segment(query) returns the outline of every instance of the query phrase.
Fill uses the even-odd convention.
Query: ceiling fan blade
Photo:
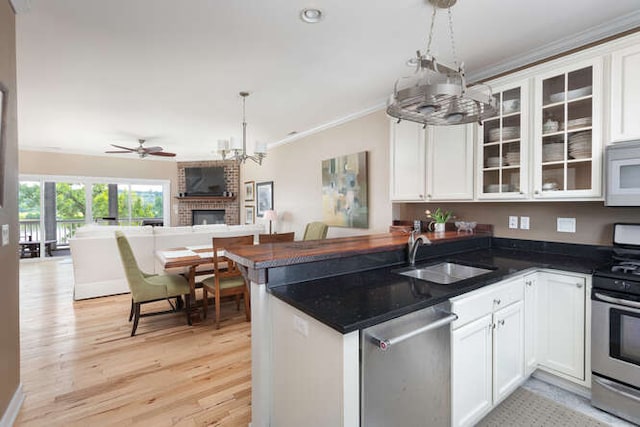
[[[111,144],[113,147],[125,150],[132,152],[137,150],[138,149],[134,149],[118,145],[114,144]]]
[[[126,154],[133,152],[130,150],[122,151],[118,151],[112,150],[114,151],[105,151],[105,153],[128,153]]]
[[[174,157],[177,155],[174,153],[160,151],[156,152],[148,152],[149,155],[161,156],[170,157]]]
[[[163,151],[163,148],[159,146],[152,146],[150,147],[144,147],[144,150],[149,153],[154,152],[158,152]]]

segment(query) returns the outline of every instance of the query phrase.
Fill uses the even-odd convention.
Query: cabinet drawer
[[[520,277],[495,284],[461,296],[451,299],[451,308],[452,312],[458,315],[458,319],[452,323],[452,330],[511,304],[515,302],[523,300],[524,287],[522,278]]]

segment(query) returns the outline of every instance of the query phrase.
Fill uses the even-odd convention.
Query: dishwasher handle
[[[370,339],[379,350],[386,351],[393,345],[397,344],[422,333],[436,329],[449,324],[458,319],[458,315],[450,312],[443,312],[446,316],[426,325],[414,330],[398,336],[389,339],[379,338],[372,335]]]

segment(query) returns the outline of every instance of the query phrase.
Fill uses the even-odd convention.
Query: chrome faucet
[[[423,244],[426,245],[430,245],[431,243],[429,239],[425,236],[421,234],[419,230],[413,230],[410,235],[408,241],[408,256],[410,265],[413,266],[415,265],[415,260],[418,247]]]

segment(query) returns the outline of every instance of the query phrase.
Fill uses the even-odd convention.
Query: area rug
[[[523,388],[519,388],[476,425],[480,427],[493,427],[516,426],[555,427],[559,426],[568,427],[605,427],[609,426],[590,417]]]

